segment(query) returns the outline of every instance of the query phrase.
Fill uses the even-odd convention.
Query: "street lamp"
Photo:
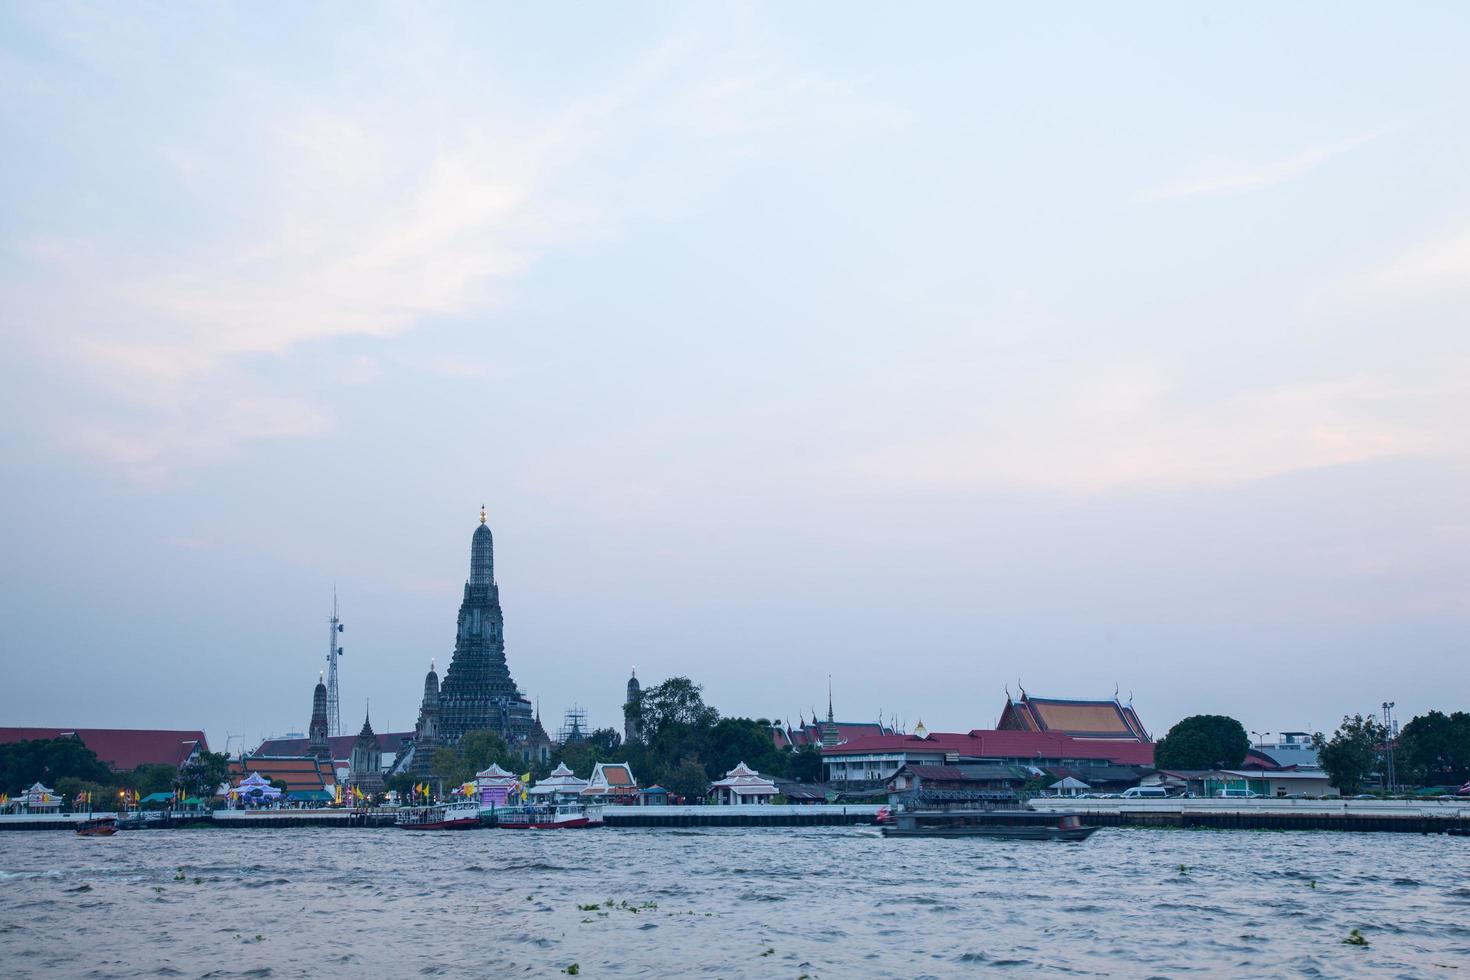
[[[1256,748],[1264,748],[1265,737],[1271,734],[1269,731],[1262,732],[1256,731],[1252,731],[1251,734],[1257,736]]]

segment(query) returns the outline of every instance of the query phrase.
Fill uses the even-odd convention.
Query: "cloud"
[[[1179,179],[1166,184],[1139,192],[1135,197],[1137,203],[1151,203],[1197,197],[1249,192],[1284,183],[1313,170],[1335,157],[1360,147],[1377,139],[1380,133],[1373,131],[1334,143],[1313,147],[1293,155],[1264,163],[1232,165],[1201,175]]]
[[[1367,275],[1367,281],[1378,289],[1398,293],[1428,294],[1470,286],[1470,226],[1435,238],[1415,246]]]

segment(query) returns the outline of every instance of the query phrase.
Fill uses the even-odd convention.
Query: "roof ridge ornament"
[[[487,512],[484,504],[482,503],[479,514],[479,521],[483,526],[487,521]]]

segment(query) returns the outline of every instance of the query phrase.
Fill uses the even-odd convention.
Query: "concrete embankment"
[[[1087,823],[1102,826],[1162,827],[1255,830],[1319,830],[1349,832],[1397,832],[1470,836],[1470,803],[1444,800],[1305,800],[1285,799],[1231,800],[1187,799],[1155,801],[1093,799],[1032,800],[1036,808],[1081,812]]]
[[[877,805],[771,805],[712,806],[662,806],[606,807],[603,812],[605,825],[610,828],[761,827],[836,826],[873,823],[879,809]]]

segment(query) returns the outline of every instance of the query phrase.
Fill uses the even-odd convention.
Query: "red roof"
[[[115,770],[131,770],[140,765],[157,763],[182,766],[197,747],[201,751],[209,751],[203,731],[164,730],[36,728],[0,727],[0,744],[29,740],[77,737],[105,763]]]
[[[287,791],[324,790],[328,782],[335,783],[335,774],[330,761],[298,757],[287,758],[253,756],[240,760],[230,760],[228,767],[228,780],[233,786],[250,773],[258,773],[265,778],[286,783]]]
[[[293,757],[309,755],[309,739],[305,737],[265,739],[251,754],[260,756]],[[401,753],[407,742],[413,738],[414,731],[397,733],[382,733],[376,735],[379,749],[384,752]],[[332,759],[348,759],[358,735],[341,735],[327,739]]]
[[[930,733],[924,737],[913,735],[877,735],[858,738],[841,745],[827,747],[822,750],[823,757],[903,752],[914,754],[955,753],[961,759],[1002,759],[1022,761],[1034,759],[1100,759],[1124,765],[1152,765],[1154,747],[1152,743],[1075,738],[1050,732],[975,730],[968,733]]]

